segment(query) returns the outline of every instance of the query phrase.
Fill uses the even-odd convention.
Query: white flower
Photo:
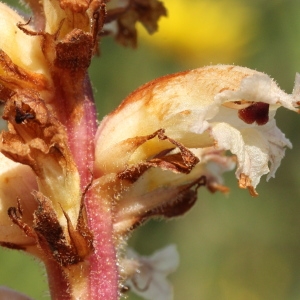
[[[133,260],[127,260],[127,265],[130,264],[138,268],[131,275],[131,276],[126,283],[133,292],[145,299],[152,300],[169,300],[173,299],[172,287],[166,277],[177,269],[179,262],[179,256],[175,245],[170,245],[158,251],[157,251],[150,256],[139,256],[133,249],[128,249],[127,254],[128,258]]]
[[[118,173],[147,161],[162,152],[174,147],[169,141],[175,141],[190,150],[197,149],[203,149],[211,147],[217,151],[229,151],[236,156],[237,160],[236,176],[240,187],[249,189],[251,195],[258,195],[255,189],[263,175],[269,174],[267,178],[273,177],[284,155],[286,146],[291,148],[291,143],[277,127],[274,117],[277,109],[281,106],[297,112],[299,96],[299,77],[296,81],[293,94],[287,94],[281,90],[273,80],[265,74],[246,68],[234,66],[219,65],[206,67],[163,77],[155,80],[141,87],[130,95],[118,108],[103,120],[98,130],[99,142],[96,143],[96,169],[101,173]],[[153,133],[163,129],[168,139],[153,139]],[[152,136],[146,141],[146,136]]]

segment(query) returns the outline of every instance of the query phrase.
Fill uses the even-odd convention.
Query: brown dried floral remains
[[[177,197],[173,200],[171,204],[167,204],[147,212],[147,214],[143,217],[148,218],[151,216],[159,216],[167,218],[171,218],[181,216],[191,209],[195,203],[197,199],[197,190],[202,186],[206,186],[207,182],[205,176],[201,176],[201,177],[190,183],[179,187]]]
[[[173,218],[185,214],[195,203],[197,199],[197,191],[200,186],[205,186],[209,185],[205,176],[201,176],[188,183],[177,186],[156,187],[158,189],[150,190],[140,198],[141,204],[141,210],[133,215],[128,211],[128,216],[123,207],[124,199],[117,203],[115,209],[115,218],[116,232],[121,233],[127,232],[132,230],[145,222],[150,218],[156,217]],[[189,174],[199,161],[199,158],[194,155],[191,151],[178,142],[166,136],[163,129],[161,129],[148,136],[142,136],[130,139],[130,145],[134,144],[136,149],[148,141],[157,138],[160,142],[167,141],[175,147],[166,148],[146,161],[127,168],[123,171],[117,174],[118,181],[121,186],[132,186],[134,190],[135,183],[145,172],[151,168],[158,168],[170,171],[174,173]],[[151,203],[147,203],[148,200],[143,201],[143,197],[147,199],[162,197],[163,200],[155,204],[152,200]],[[133,192],[132,197],[139,197],[139,194],[135,195]]]
[[[18,89],[34,89],[38,91],[48,90],[49,88],[48,83],[46,79],[43,75],[35,73],[30,72],[14,64],[7,54],[2,50],[0,48],[0,95],[1,99],[0,100],[5,101],[7,96],[8,98],[12,93]]]
[[[249,191],[250,195],[254,197],[258,196],[258,194],[254,187],[252,186],[251,179],[246,175],[242,173],[240,176],[239,181],[239,187],[245,189],[247,188]]]
[[[75,0],[77,1],[71,0],[59,0],[61,8],[64,9],[69,9],[73,11],[74,12],[80,13],[84,13],[88,8],[91,1],[89,0]]]
[[[36,192],[34,195],[39,204],[38,208],[33,215],[35,216],[34,223],[34,229],[38,236],[40,245],[43,245],[44,241],[54,258],[60,265],[65,266],[76,264],[84,260],[85,257],[89,254],[92,249],[92,237],[86,226],[85,228],[86,232],[79,232],[83,228],[77,229],[79,228],[74,229],[72,224],[65,212],[64,213],[68,223],[69,238],[66,236],[60,224],[59,223],[51,201],[40,193]],[[82,224],[84,220],[80,220],[79,224]],[[82,218],[82,214],[80,214],[78,218]]]
[[[126,230],[122,229],[119,233],[124,234],[129,232],[135,229],[143,224],[151,218],[174,218],[183,215],[191,209],[197,200],[197,190],[202,186],[207,186],[207,181],[205,176],[201,176],[192,182],[178,187],[174,187],[175,193],[170,193],[172,194],[167,201],[164,202],[152,209],[147,209],[145,205],[145,211],[139,213],[139,215],[132,216],[131,220],[125,225],[127,226]],[[120,219],[116,218],[117,223]]]
[[[154,157],[148,160],[137,165],[126,169],[118,174],[118,179],[128,180],[133,183],[147,170],[151,167],[159,167],[164,170],[168,170],[172,171],[176,173],[183,173],[188,174],[192,169],[200,160],[189,150],[180,143],[166,136],[163,129],[161,129],[150,135],[142,137],[136,137],[135,139],[144,141],[138,145],[140,146],[147,141],[157,137],[160,141],[167,140],[176,147],[167,149],[158,154]],[[168,153],[176,148],[180,149],[180,153],[170,154]]]
[[[92,35],[83,31],[79,29],[75,29],[70,33],[61,41],[57,43],[56,48],[56,57],[53,63],[55,67],[62,69],[69,70],[73,72],[77,71],[82,70],[86,71],[90,64],[92,55],[93,45],[93,39]]]
[[[34,197],[38,203],[38,207],[34,214],[32,227],[22,221],[22,209],[20,200],[18,200],[17,207],[9,207],[8,214],[13,223],[17,225],[24,233],[25,235],[34,239],[36,244],[42,249],[44,253],[48,253],[54,259],[63,267],[76,264],[84,260],[85,257],[89,255],[93,248],[92,239],[93,241],[92,235],[87,226],[82,213],[83,205],[81,208],[76,229],[73,226],[66,212],[64,212],[68,225],[69,236],[66,235],[58,220],[54,209],[52,203],[49,199],[39,192],[33,192]],[[15,245],[6,245],[12,247],[16,248]]]
[[[118,27],[118,31],[116,37],[117,42],[118,42],[124,46],[137,47],[137,36],[136,23],[139,22],[145,27],[147,31],[151,34],[157,31],[158,27],[158,21],[161,16],[167,16],[167,11],[162,2],[155,0],[128,0],[128,6],[123,8],[119,8],[108,10],[106,22],[110,22],[113,20],[117,20]]]
[[[52,168],[63,174],[78,172],[67,144],[67,135],[62,124],[55,118],[49,110],[44,101],[40,99],[38,93],[31,90],[24,90],[13,94],[5,103],[3,118],[8,121],[8,131],[1,132],[1,138],[0,151],[6,156],[16,162],[29,165],[42,182],[47,176],[46,172]],[[28,225],[22,221],[22,210],[19,200],[17,207],[12,207],[8,210],[8,214],[12,221],[23,231],[25,235],[34,239],[35,243],[39,245],[41,249],[52,257],[62,266],[66,266],[78,263],[84,259],[89,254],[92,249],[92,236],[85,222],[83,211],[84,208],[82,203],[75,228],[68,215],[61,206],[53,204],[51,200],[40,192],[33,192],[34,197],[38,204],[38,208],[33,214],[33,225]],[[62,210],[66,220],[67,226],[67,231],[60,223],[57,214],[58,207]],[[59,204],[59,198],[55,200]]]
[[[7,100],[4,108],[3,119],[7,120],[9,131],[3,131],[1,134],[1,143],[0,148],[1,152],[9,158],[17,162],[29,165],[38,176],[42,176],[44,160],[45,156],[55,161],[63,168],[67,166],[70,170],[76,168],[72,160],[72,157],[67,145],[67,135],[62,125],[50,112],[42,99],[41,100],[36,92],[28,91],[20,91]]]

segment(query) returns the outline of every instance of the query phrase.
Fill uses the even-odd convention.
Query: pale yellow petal
[[[41,74],[47,73],[47,69],[46,62],[43,55],[41,47],[41,36],[31,36],[25,33],[17,27],[17,24],[26,24],[29,20],[25,20],[20,16],[13,10],[6,5],[0,2],[0,26],[1,30],[0,49],[4,51],[10,58],[14,63],[20,67],[32,72],[43,73]],[[30,30],[34,30],[29,25],[25,27]]]
[[[33,242],[32,238],[27,237],[23,231],[21,231],[19,227],[12,222],[8,215],[8,209],[11,207],[16,207],[19,205],[17,201],[19,198],[22,208],[22,220],[30,225],[33,223],[33,211],[37,208],[37,204],[31,193],[37,186],[34,174],[30,168],[30,167],[13,162],[0,153],[0,242],[12,243],[21,246],[25,246]]]

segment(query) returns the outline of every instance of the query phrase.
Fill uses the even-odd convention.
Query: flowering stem
[[[59,119],[65,126],[67,131],[69,146],[80,174],[82,190],[89,182],[93,168],[94,154],[94,139],[97,126],[96,119],[96,110],[90,81],[87,74],[82,78],[71,80],[68,77],[73,75],[68,73],[65,81],[58,77],[55,83],[55,95],[54,95],[56,110]]]
[[[78,169],[80,175],[82,191],[89,185],[93,176],[93,169],[95,148],[94,143],[96,128],[96,111],[93,97],[92,90],[87,74],[82,81],[81,87],[77,80],[68,81],[68,85],[62,85],[61,79],[56,85],[56,94],[61,95],[55,99],[62,99],[57,103],[59,119],[63,122],[67,129],[69,145]],[[93,235],[93,242],[94,250],[89,259],[89,264],[83,266],[87,269],[88,285],[85,297],[88,299],[118,299],[118,274],[115,249],[113,242],[112,214],[110,208],[110,204],[102,194],[98,192],[96,188],[92,188],[84,197],[85,208],[87,214],[88,226]],[[58,286],[63,289],[66,287],[63,283]],[[72,289],[77,289],[73,285]],[[70,86],[70,82],[74,83]]]
[[[90,299],[107,299],[114,300],[118,299],[118,275],[116,253],[114,245],[113,234],[111,204],[100,194],[102,194],[98,187],[92,189],[92,192],[86,201],[86,205],[89,218],[89,226],[92,230],[94,234],[94,244],[95,250],[90,258]]]

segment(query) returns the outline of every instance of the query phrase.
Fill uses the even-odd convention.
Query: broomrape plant
[[[172,245],[156,252],[150,257],[142,257],[131,249],[126,249],[126,240],[133,230],[153,217],[172,218],[182,215],[192,207],[197,199],[197,189],[205,187],[211,191],[227,192],[222,179],[223,173],[234,169],[240,187],[248,190],[252,196],[257,196],[256,188],[262,176],[273,177],[290,142],[276,126],[275,115],[277,109],[282,106],[293,111],[298,111],[300,78],[297,74],[293,94],[284,93],[268,75],[247,68],[225,65],[210,66],[162,77],[144,85],[128,96],[116,109],[97,124],[95,106],[87,71],[92,58],[98,51],[99,40],[106,35],[114,35],[116,40],[124,45],[135,45],[137,37],[135,26],[140,21],[149,33],[156,31],[158,18],[167,14],[163,4],[156,0],[126,0],[122,1],[88,0],[27,0],[33,15],[29,18],[23,17],[4,4],[0,4],[0,99],[4,104],[3,119],[7,121],[7,129],[2,131],[0,142],[0,246],[28,252],[41,260],[45,265],[52,299],[119,299],[128,287],[146,299],[172,299],[172,289],[165,276],[175,270],[179,261],[176,248]],[[1,288],[0,295],[16,299],[28,298],[6,288]]]

